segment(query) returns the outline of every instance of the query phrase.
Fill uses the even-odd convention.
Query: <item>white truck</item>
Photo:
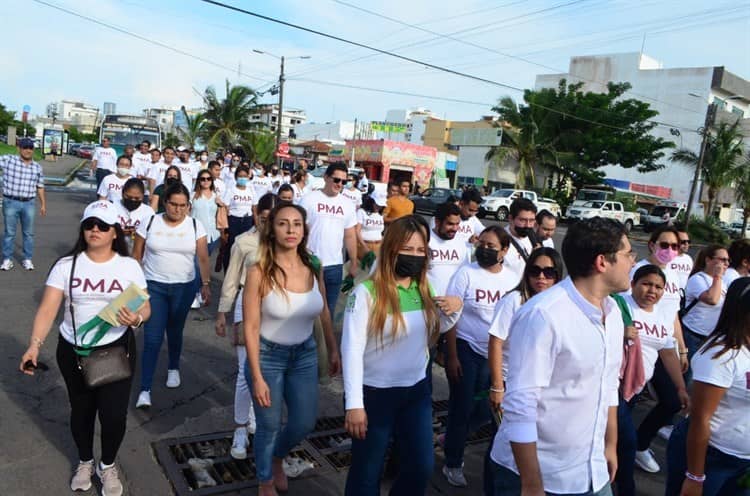
[[[560,206],[552,199],[538,197],[536,193],[528,190],[510,189],[498,189],[489,195],[483,197],[483,202],[480,209],[480,214],[492,216],[501,221],[507,220],[509,212],[510,204],[517,198],[522,197],[531,200],[536,206],[538,212],[547,211],[559,219],[561,215]]]
[[[567,209],[567,218],[573,220],[581,220],[596,217],[609,218],[617,220],[624,224],[628,233],[635,226],[640,225],[640,214],[633,212],[626,212],[622,202],[596,200],[592,200],[579,205],[573,205]]]
[[[660,200],[647,215],[642,218],[644,231],[649,232],[661,226],[674,224],[677,220],[679,216],[685,214],[687,209],[687,202],[679,202],[672,200]],[[704,217],[703,205],[699,203],[693,205],[691,216],[698,216],[700,219]]]

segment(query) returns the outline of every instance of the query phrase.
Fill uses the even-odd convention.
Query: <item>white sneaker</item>
[[[653,455],[653,452],[649,449],[642,451],[636,451],[635,460],[636,465],[643,470],[650,473],[656,473],[660,471],[660,467]]]
[[[256,430],[256,420],[254,410],[254,406],[252,405],[251,404],[250,408],[247,425],[247,429],[248,433],[253,434],[255,434]]]
[[[230,454],[232,458],[240,460],[245,460],[247,457],[247,450],[248,444],[247,429],[243,427],[235,428],[232,446],[230,450]]]
[[[102,496],[121,496],[123,493],[123,487],[121,482],[119,479],[119,475],[116,466],[112,465],[110,468],[102,469],[100,464],[97,464],[96,468],[96,472],[102,483]]]
[[[668,425],[663,427],[658,430],[658,435],[662,438],[668,441],[670,438],[673,430],[673,426],[672,425]]]
[[[8,271],[13,269],[14,265],[13,261],[10,259],[4,259],[1,265],[0,266],[0,270],[4,271]]]
[[[94,473],[94,460],[87,462],[79,462],[71,481],[70,486],[72,491],[87,491],[91,488],[92,484],[91,480]]]
[[[166,383],[166,388],[178,388],[181,383],[179,370],[168,370],[168,375]]]
[[[22,266],[24,269],[29,271],[34,270],[35,267],[30,259],[24,259],[22,262]]]
[[[150,391],[141,391],[138,397],[137,403],[136,404],[136,408],[151,408],[151,400]]]
[[[446,466],[443,466],[442,471],[443,474],[446,478],[449,484],[455,487],[467,487],[468,484],[463,472],[463,467],[455,468],[450,468]]]

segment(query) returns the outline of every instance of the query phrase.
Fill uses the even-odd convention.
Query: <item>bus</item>
[[[122,155],[125,145],[133,145],[137,149],[141,142],[145,140],[149,141],[152,147],[160,148],[161,135],[159,125],[157,120],[149,117],[141,116],[117,114],[109,114],[104,116],[101,127],[100,134],[100,144],[103,138],[109,138],[111,147],[115,149],[118,155]]]

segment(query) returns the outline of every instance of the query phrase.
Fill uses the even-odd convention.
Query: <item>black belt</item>
[[[31,201],[35,199],[35,197],[24,198],[10,195],[7,195],[3,194],[3,197],[11,200],[25,202]]]

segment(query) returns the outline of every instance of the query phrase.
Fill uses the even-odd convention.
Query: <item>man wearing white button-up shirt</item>
[[[504,418],[495,438],[485,476],[495,496],[516,495],[570,494],[603,496],[611,494],[610,484],[617,469],[617,415],[619,372],[622,359],[624,325],[618,306],[608,295],[627,289],[634,256],[624,228],[619,222],[595,217],[570,226],[561,250],[570,277],[529,300],[514,316],[510,331],[509,381],[503,403]],[[492,388],[501,389],[502,385],[493,384]]]

